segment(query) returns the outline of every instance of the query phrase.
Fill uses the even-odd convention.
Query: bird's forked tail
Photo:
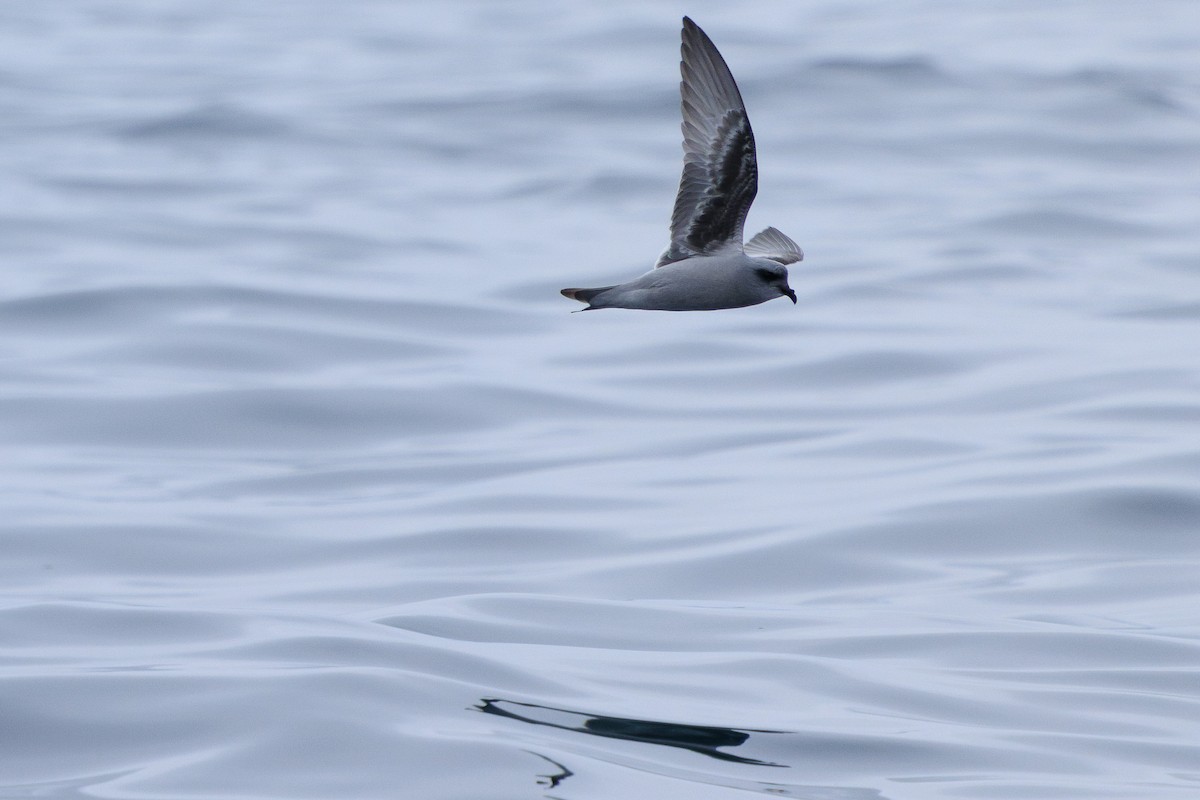
[[[607,287],[589,288],[570,288],[561,290],[561,294],[567,298],[590,304],[596,296],[610,289],[614,288],[612,285]]]

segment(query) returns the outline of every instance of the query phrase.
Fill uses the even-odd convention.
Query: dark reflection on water
[[[528,751],[558,768],[560,772],[543,775],[538,775],[539,779],[538,783],[549,788],[555,788],[568,778],[575,774],[562,763],[542,754]]]
[[[680,748],[720,760],[755,765],[780,767],[784,765],[723,752],[716,748],[741,746],[749,739],[751,733],[782,733],[768,730],[743,730],[711,726],[703,726],[593,715],[552,707],[493,698],[483,698],[475,708],[483,712],[532,724],[604,737]],[[552,715],[561,715],[566,721],[558,722],[552,721]],[[527,710],[520,712],[501,706],[517,706]]]

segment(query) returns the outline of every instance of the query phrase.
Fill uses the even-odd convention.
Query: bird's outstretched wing
[[[742,246],[744,220],[757,191],[757,164],[754,138],[740,93],[729,68],[711,40],[691,19],[683,17],[681,52],[681,97],[684,164],[671,222],[671,242],[655,266],[660,266],[696,255],[713,253]]]

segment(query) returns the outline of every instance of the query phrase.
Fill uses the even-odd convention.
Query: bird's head
[[[797,296],[788,283],[788,271],[785,265],[771,262],[769,264],[755,267],[755,274],[768,290],[787,297],[792,300],[793,304],[797,304]]]

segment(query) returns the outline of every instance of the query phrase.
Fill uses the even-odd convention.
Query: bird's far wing
[[[744,220],[757,191],[757,164],[754,138],[738,88],[726,63],[710,39],[691,19],[684,16],[681,51],[681,98],[684,165],[671,222],[671,243],[655,266],[660,266],[696,255],[741,247]]]
[[[744,251],[748,256],[773,260],[785,265],[803,260],[804,254],[800,247],[789,237],[773,227],[768,227],[751,238],[745,245]]]

